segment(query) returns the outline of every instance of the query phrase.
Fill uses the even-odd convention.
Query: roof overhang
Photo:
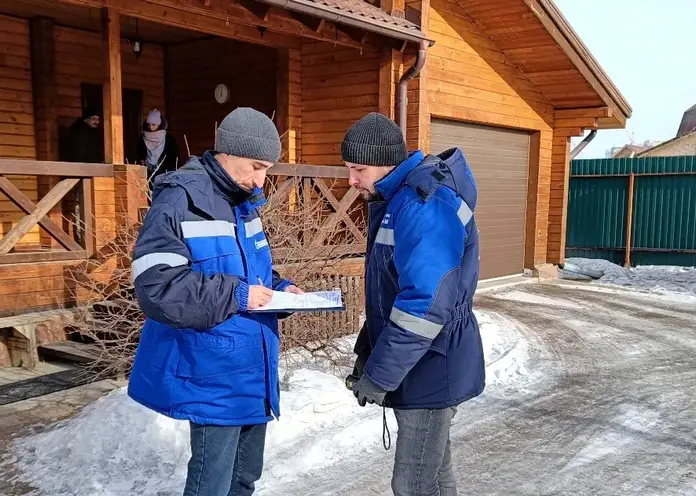
[[[388,14],[379,8],[361,0],[325,0],[321,1],[309,0],[258,0],[259,2],[301,14],[305,14],[322,19],[406,42],[420,43],[424,41],[431,47],[435,42],[428,38],[417,25],[406,20]]]
[[[624,128],[628,119],[632,114],[632,108],[577,34],[552,0],[523,0],[541,22],[560,47],[599,96],[608,108],[607,116],[598,119],[598,127],[607,129],[616,128]]]

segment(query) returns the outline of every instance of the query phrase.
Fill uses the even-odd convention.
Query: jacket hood
[[[461,149],[457,148],[452,148],[438,155],[437,156],[445,167],[440,166],[439,170],[444,173],[445,177],[441,184],[445,185],[456,192],[466,203],[473,211],[476,206],[478,193],[475,181],[472,172],[464,155]]]
[[[412,153],[408,159],[375,184],[376,189],[386,200],[390,200],[405,183],[418,192],[421,197],[428,199],[440,185],[445,186],[456,192],[467,204],[474,211],[477,201],[477,188],[471,171],[462,151],[458,148],[452,148],[438,155],[425,155],[419,151]]]

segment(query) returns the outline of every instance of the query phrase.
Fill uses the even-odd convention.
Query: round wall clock
[[[228,86],[224,84],[219,84],[215,90],[215,97],[216,101],[220,104],[226,103],[230,97],[230,91]]]

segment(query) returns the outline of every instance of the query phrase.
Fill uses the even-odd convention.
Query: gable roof
[[[507,0],[483,1],[449,0],[457,2],[482,31],[539,90],[556,109],[608,109],[607,115],[598,118],[600,128],[622,128],[632,113],[630,105],[592,55],[552,0]]]
[[[676,137],[678,138],[685,135],[690,133],[696,130],[696,105],[694,105],[684,113]]]
[[[664,142],[640,153],[637,155],[638,157],[661,156],[685,156],[696,155],[696,130],[691,132]]]

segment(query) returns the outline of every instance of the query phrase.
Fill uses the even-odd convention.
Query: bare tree
[[[293,349],[297,351],[285,355],[288,361],[317,357],[334,363],[342,353],[336,338],[357,332],[363,303],[363,287],[360,275],[361,259],[356,259],[347,248],[363,242],[356,238],[355,225],[362,229],[360,212],[350,210],[345,214],[354,220],[351,230],[336,215],[327,199],[309,183],[298,178],[289,178],[294,185],[276,193],[277,184],[270,180],[268,205],[262,209],[262,219],[274,256],[274,265],[283,277],[290,279],[299,287],[309,291],[339,288],[344,292],[346,312],[300,313],[283,320],[281,326],[283,350]],[[74,329],[79,338],[90,344],[97,358],[88,371],[98,377],[124,375],[130,371],[144,320],[137,301],[131,277],[130,262],[140,224],[117,226],[115,241],[113,233],[95,233],[106,243],[97,259],[88,261],[71,269],[68,276],[75,301],[82,301]],[[316,242],[320,235],[323,241],[319,246]],[[335,184],[329,187],[335,191]]]

